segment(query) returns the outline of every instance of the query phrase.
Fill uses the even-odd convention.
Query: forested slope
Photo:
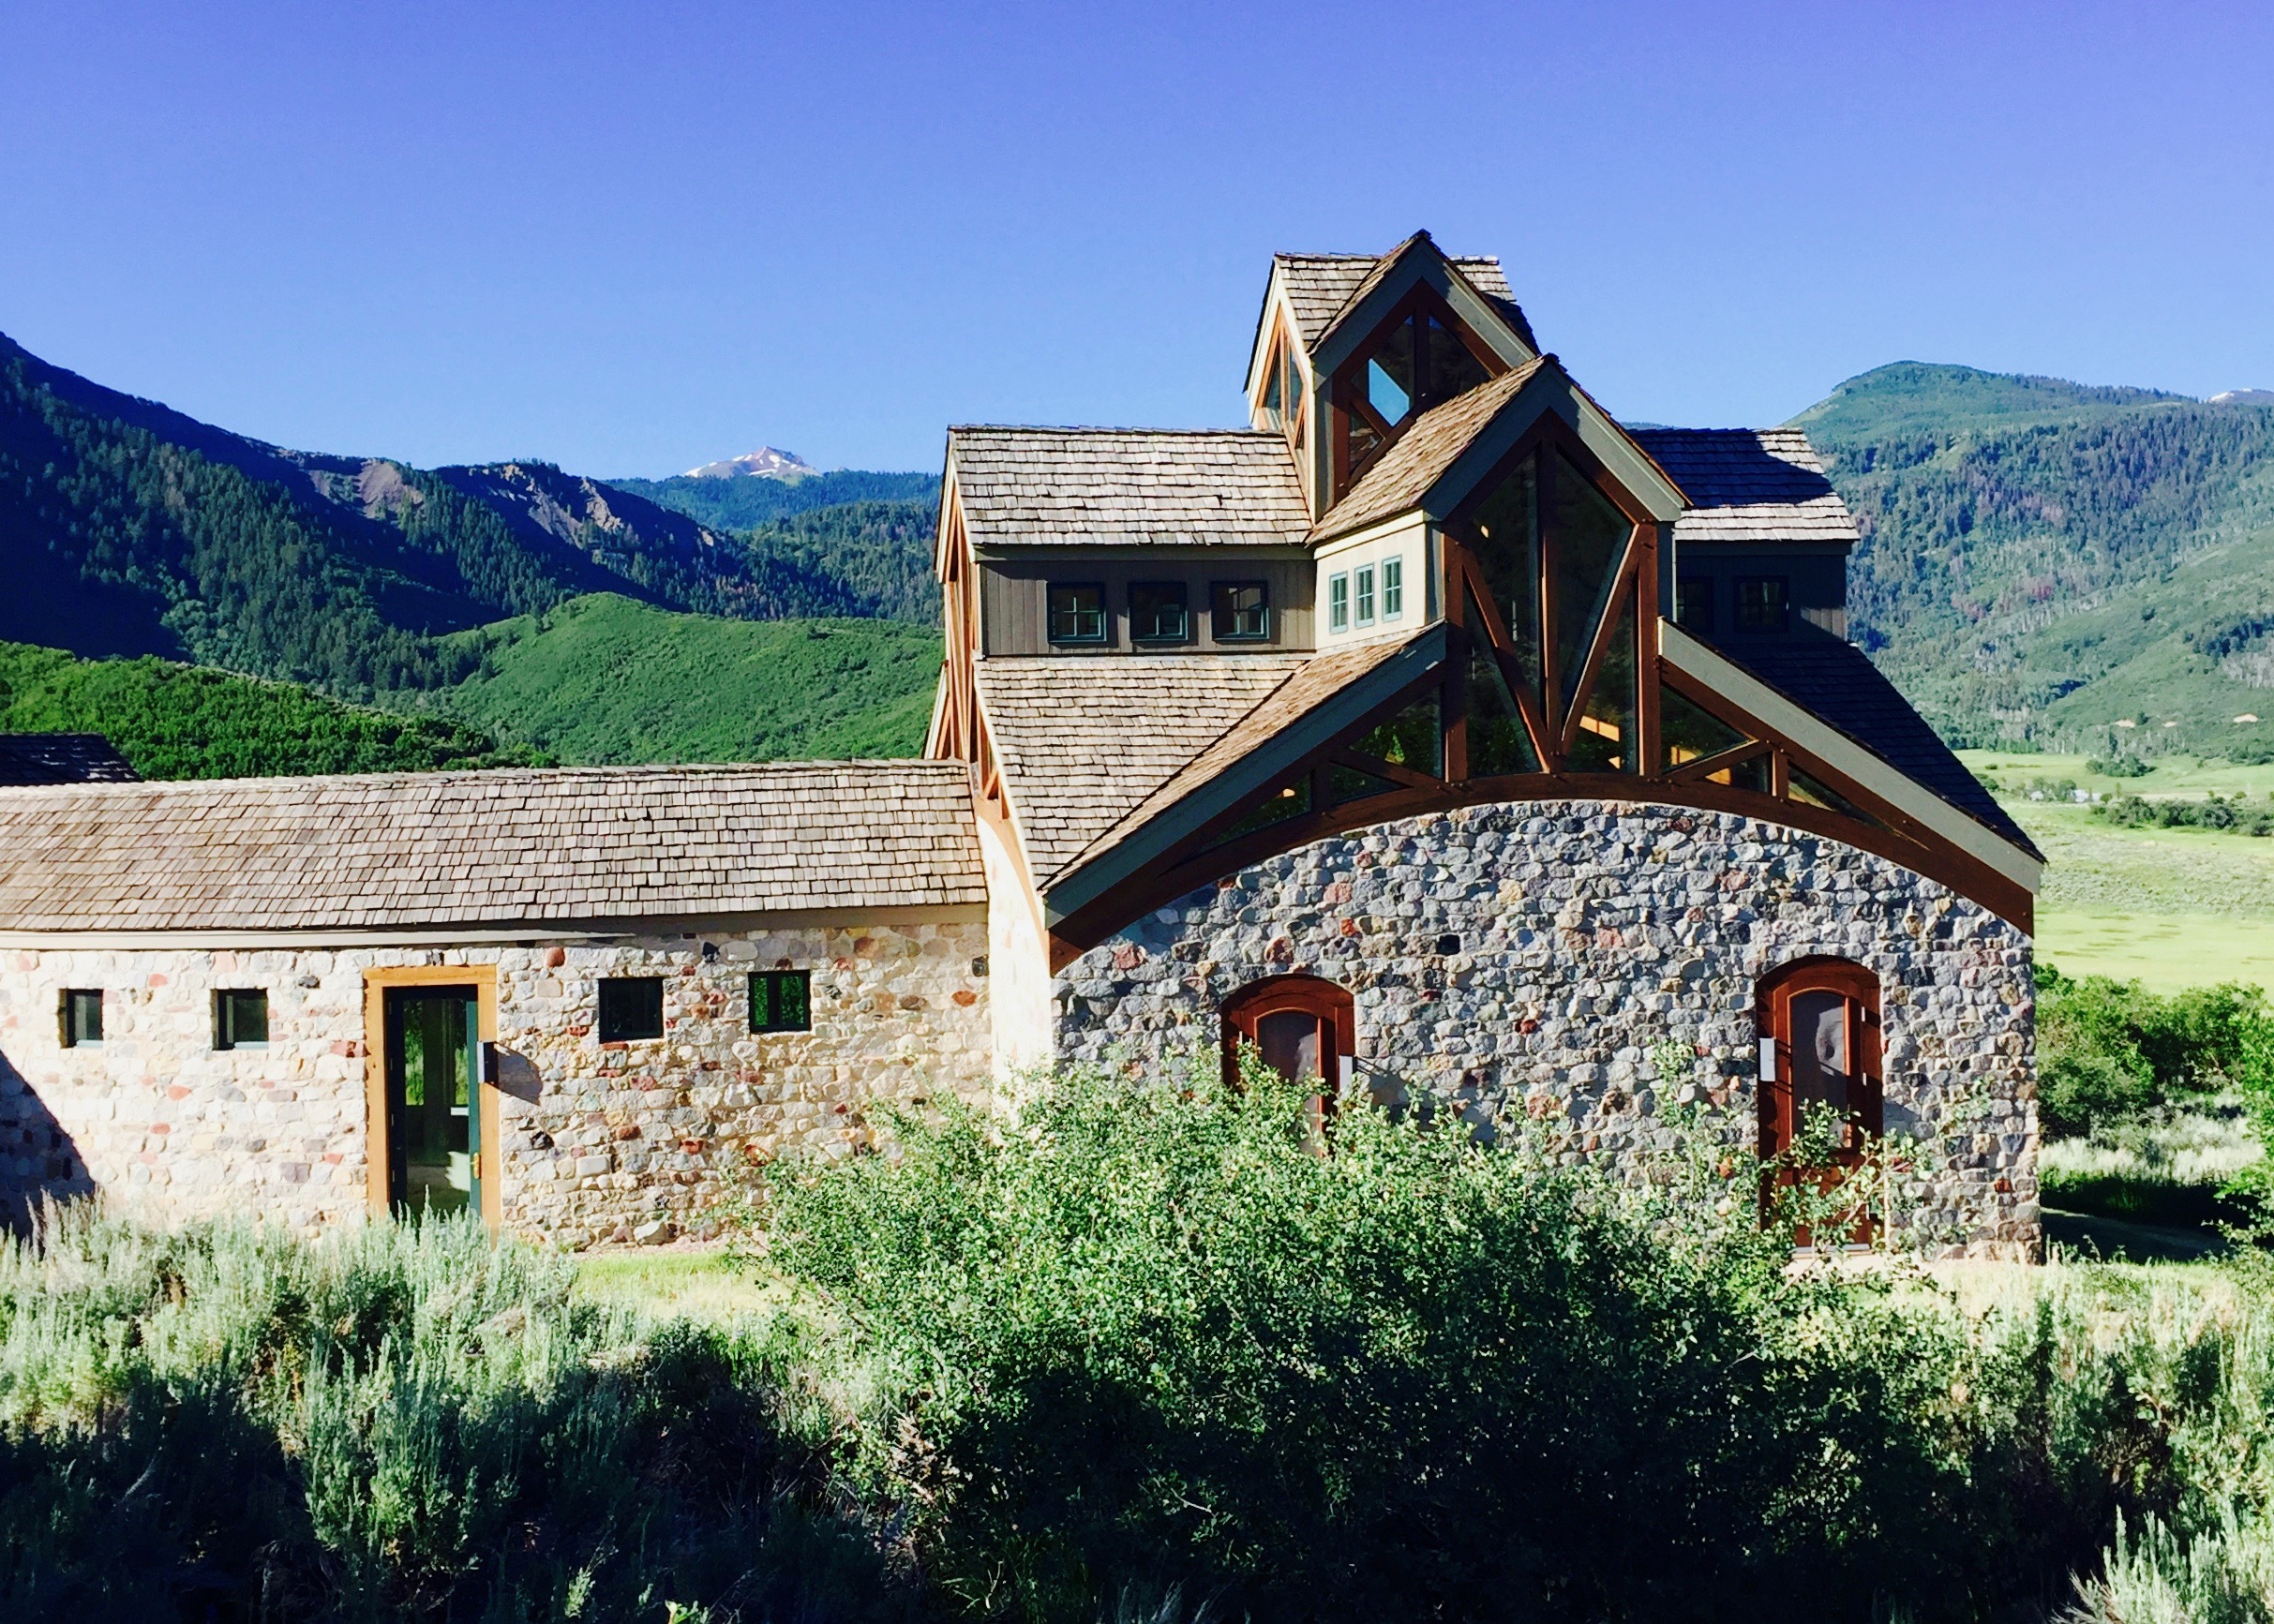
[[[1863,532],[1849,573],[1851,628],[1860,642],[1952,740],[2251,752],[2274,748],[2274,727],[2233,720],[2274,708],[2274,409],[1906,363],[1862,375],[1801,417]]]

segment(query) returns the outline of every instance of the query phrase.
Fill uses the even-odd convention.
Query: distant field
[[[2026,798],[2030,782],[2073,779],[2080,787],[2108,795],[2121,791],[2152,797],[2247,794],[2254,801],[2274,793],[2274,766],[2239,767],[2182,757],[2166,761],[2144,778],[2120,780],[2086,774],[2083,758],[1996,752],[1962,752],[1967,766],[1995,779],[2007,807],[2045,853],[2049,863],[2038,911],[2037,957],[2068,972],[2135,979],[2162,991],[2228,980],[2252,981],[2274,991],[2274,841],[2209,831],[2118,828],[2095,818],[2087,806]]]
[[[574,599],[546,615],[500,622],[451,639],[483,648],[482,673],[424,701],[513,742],[533,745],[574,764],[743,761],[912,756],[920,751],[942,660],[940,637],[931,629],[878,619],[756,621],[671,612],[609,593]]]

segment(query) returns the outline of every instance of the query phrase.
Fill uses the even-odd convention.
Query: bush
[[[230,1226],[159,1235],[80,1212],[0,1258],[0,1615],[27,1619],[231,1616],[290,1619],[478,1617],[490,1619],[662,1617],[666,1601],[764,1617],[800,1605],[815,1617],[893,1617],[908,1606],[867,1542],[815,1512],[826,1473],[790,1419],[763,1344],[681,1323],[651,1324],[571,1301],[572,1264],[516,1245],[496,1245],[471,1223],[376,1227],[318,1245]]]
[[[1493,1145],[1355,1107],[1336,1120],[1329,1155],[1299,1130],[1295,1096],[1252,1069],[1241,1092],[1076,1073],[1040,1089],[1013,1125],[950,1107],[936,1120],[897,1119],[895,1155],[773,1170],[768,1256],[825,1292],[845,1326],[835,1355],[875,1396],[853,1421],[852,1467],[865,1497],[905,1508],[916,1550],[939,1587],[982,1612],[1034,1620],[1078,1617],[1095,1596],[1181,1579],[1261,1619],[1866,1618],[1891,1595],[1927,1616],[1969,1616],[1970,1598],[2054,1593],[2105,1541],[2115,1508],[2141,1504],[2120,1462],[2138,1450],[2138,1404],[2076,1324],[2020,1315],[1980,1340],[1932,1295],[1789,1267],[1789,1238],[1760,1231],[1750,1164],[1708,1169],[1672,1157],[1634,1186],[1563,1163],[1552,1147],[1513,1131]]]
[[[2040,1118],[2047,1136],[2060,1138],[2106,1133],[2246,1079],[2256,1054],[2267,1046],[2274,1021],[2262,989],[2235,983],[2160,997],[2136,983],[2094,976],[2072,980],[2048,964],[2039,971]]]

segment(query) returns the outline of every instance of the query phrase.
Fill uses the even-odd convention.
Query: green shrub
[[[2274,1029],[2263,989],[2235,983],[2160,997],[2135,983],[2091,976],[2073,980],[2048,964],[2040,968],[2038,1022],[2041,1124],[2049,1137],[2061,1138],[2109,1132],[2218,1089],[2246,1080]]]
[[[2063,1322],[2018,1317],[1981,1341],[1936,1298],[1788,1266],[1790,1244],[1756,1222],[1750,1163],[1706,1170],[1669,1155],[1653,1180],[1620,1184],[1514,1131],[1489,1146],[1362,1107],[1344,1110],[1325,1155],[1297,1128],[1297,1100],[1270,1075],[1250,1069],[1243,1090],[1075,1072],[1041,1087],[1011,1125],[949,1107],[935,1120],[898,1119],[894,1155],[774,1170],[766,1239],[770,1260],[824,1290],[845,1328],[834,1354],[874,1396],[854,1420],[852,1468],[865,1496],[901,1507],[934,1581],[982,1612],[1040,1620],[1076,1617],[1097,1594],[1178,1578],[1265,1619],[1865,1618],[1891,1594],[1927,1616],[1966,1616],[1970,1597],[2046,1592],[2096,1555],[2118,1506],[2138,1504],[2121,1464],[2139,1449],[2133,1396]]]
[[[91,1619],[225,1615],[288,1619],[479,1617],[490,1619],[656,1617],[671,1601],[756,1618],[801,1608],[821,1618],[899,1616],[909,1605],[866,1542],[818,1512],[827,1472],[783,1399],[767,1341],[573,1302],[571,1264],[519,1245],[494,1244],[471,1223],[374,1227],[315,1245],[244,1227],[157,1234],[80,1212],[0,1259],[0,1616]]]

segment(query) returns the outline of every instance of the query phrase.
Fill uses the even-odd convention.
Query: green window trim
[[[749,978],[749,1030],[755,1034],[811,1032],[810,972],[800,970],[754,971]]]
[[[1381,563],[1381,619],[1386,622],[1401,618],[1403,609],[1402,558],[1390,558]]]
[[[1062,646],[1106,646],[1110,640],[1110,624],[1105,605],[1105,590],[1101,582],[1054,582],[1047,585],[1047,636],[1051,644]]]
[[[1350,625],[1350,579],[1347,573],[1338,573],[1328,578],[1328,627],[1330,633],[1347,631]]]
[[[267,992],[260,989],[221,989],[213,993],[214,1049],[223,1050],[266,1046],[271,1037]]]
[[[64,989],[59,995],[59,1035],[62,1047],[99,1046],[103,1041],[104,995],[99,990]]]
[[[600,1043],[655,1039],[665,1035],[663,976],[624,976],[602,978],[598,981],[595,1028]]]
[[[1358,568],[1354,574],[1354,621],[1357,627],[1367,627],[1374,624],[1376,618],[1376,570],[1373,565]]]
[[[1130,620],[1131,643],[1156,646],[1181,644],[1190,641],[1191,632],[1187,588],[1183,582],[1136,582],[1130,587]]]
[[[1212,581],[1210,590],[1213,639],[1219,643],[1267,641],[1270,635],[1269,585],[1262,580]]]

